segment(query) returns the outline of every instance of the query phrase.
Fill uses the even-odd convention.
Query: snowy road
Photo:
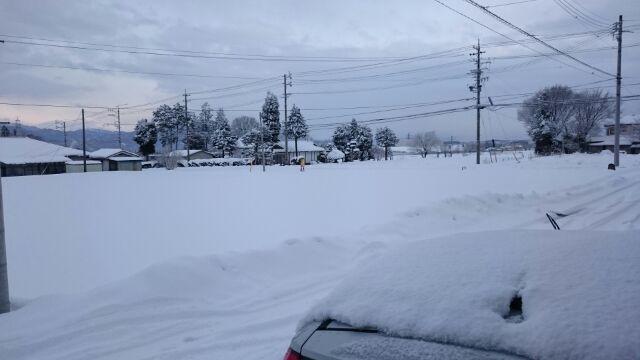
[[[605,169],[608,158],[597,156],[571,156],[506,162],[475,169],[461,170],[473,158],[397,160],[386,164],[377,163],[311,167],[303,179],[280,182],[291,177],[275,167],[269,176],[240,177],[237,169],[226,169],[229,173],[206,173],[201,180],[198,172],[186,171],[169,179],[187,182],[188,198],[159,193],[159,188],[167,185],[166,172],[141,174],[151,183],[143,186],[128,176],[120,184],[117,176],[105,179],[117,185],[114,191],[95,195],[96,202],[88,212],[76,203],[55,205],[60,196],[77,199],[82,190],[71,190],[64,176],[7,180],[7,209],[16,206],[30,218],[8,213],[8,236],[18,237],[22,243],[9,242],[9,258],[28,263],[10,264],[12,283],[21,297],[36,293],[40,284],[55,281],[62,270],[54,268],[57,264],[43,255],[52,248],[40,238],[48,229],[25,225],[44,222],[51,226],[65,218],[76,218],[81,226],[66,228],[57,245],[65,252],[55,251],[70,277],[68,290],[77,294],[48,296],[22,303],[22,309],[0,317],[0,359],[215,359],[232,358],[255,359],[280,359],[301,316],[359,262],[369,262],[398,243],[453,233],[501,229],[551,229],[545,213],[551,211],[570,215],[557,220],[562,230],[581,229],[606,230],[640,230],[640,159],[628,156],[623,159],[627,166],[614,173]],[[288,219],[314,218],[320,220],[289,228],[264,223],[265,236],[260,237],[253,226],[243,226],[236,212],[223,205],[235,196],[239,211],[247,209],[247,219],[272,207],[277,214],[292,206],[280,206],[276,200],[291,187],[304,193],[301,212],[287,211]],[[135,227],[106,200],[110,197],[125,201],[121,192],[138,199],[124,214],[134,216],[153,194],[184,210],[158,216],[164,220],[173,219],[179,230],[158,225],[159,229]],[[128,231],[136,230],[125,243],[119,230],[108,229],[105,236],[116,236],[110,246],[102,243],[112,238],[77,236],[91,234],[86,222],[93,218],[100,224],[126,225]],[[195,182],[217,180],[227,191],[197,197]],[[54,182],[57,190],[49,206],[39,208],[34,199],[25,201],[25,193],[40,195],[51,192],[49,182]],[[267,184],[275,192],[257,200],[255,191],[241,191],[248,185]],[[217,230],[230,237],[213,246],[201,238],[220,238]],[[99,273],[108,268],[109,260],[123,267],[122,272]],[[89,291],[80,291],[89,283],[110,283]],[[212,216],[219,227],[202,227]],[[79,280],[73,278],[73,272],[86,268]],[[320,193],[306,192],[306,188],[321,189]],[[43,294],[58,284],[44,286]],[[176,243],[160,238],[163,233]],[[158,241],[156,248],[148,241]]]

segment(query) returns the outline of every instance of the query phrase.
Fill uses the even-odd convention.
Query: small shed
[[[89,159],[100,161],[102,164],[102,171],[141,171],[143,158],[134,153],[121,149],[99,149],[89,154]]]
[[[66,173],[80,173],[84,172],[84,160],[70,160],[65,163],[66,167]],[[102,162],[95,160],[87,160],[86,162],[87,168],[87,172],[102,172]]]

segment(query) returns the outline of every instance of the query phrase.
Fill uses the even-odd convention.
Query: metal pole
[[[186,143],[187,155],[187,161],[190,161],[190,145],[189,120],[187,104],[187,97],[189,96],[186,91],[186,88],[184,94],[185,114],[186,134],[186,139],[187,139]]]
[[[83,108],[82,111],[82,128],[83,148],[83,172],[87,173],[87,168],[86,149],[86,144],[85,125],[85,113]]]
[[[615,127],[615,134],[614,157],[614,166],[619,166],[620,135],[620,123],[621,101],[621,67],[622,45],[623,21],[623,17],[621,14],[619,17],[619,21],[617,25],[618,34],[617,38],[618,44],[617,70],[616,83],[616,104]]]
[[[66,122],[63,122],[63,126],[64,142],[64,146],[67,147],[67,139],[66,126]]]
[[[3,210],[2,183],[2,175],[0,169],[0,314],[6,313],[10,311],[9,287],[8,280],[7,262],[5,240],[5,232]],[[9,124],[8,123],[0,123],[1,124]]]

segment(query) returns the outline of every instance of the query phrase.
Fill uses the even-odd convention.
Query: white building
[[[323,147],[316,146],[313,142],[304,140],[298,140],[297,145],[297,157],[304,157],[306,164],[318,161],[318,155],[325,151]],[[274,147],[274,161],[281,164],[285,163],[285,144],[283,140]],[[295,142],[292,140],[288,140],[288,147],[289,159],[296,159],[296,153]]]

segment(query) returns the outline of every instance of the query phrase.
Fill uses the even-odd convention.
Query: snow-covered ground
[[[606,170],[610,155],[579,155],[515,160],[512,154],[503,154],[497,164],[474,165],[474,156],[446,158],[398,158],[394,161],[316,165],[300,173],[296,167],[269,167],[266,173],[244,167],[185,168],[172,171],[153,169],[137,173],[99,173],[3,178],[10,282],[13,300],[20,309],[0,317],[0,359],[219,359],[223,358],[280,359],[299,320],[314,303],[327,294],[346,273],[371,256],[403,243],[459,232],[504,229],[551,229],[545,213],[551,211],[571,215],[557,220],[562,229],[640,230],[640,156],[623,155],[621,168],[615,172]]]

